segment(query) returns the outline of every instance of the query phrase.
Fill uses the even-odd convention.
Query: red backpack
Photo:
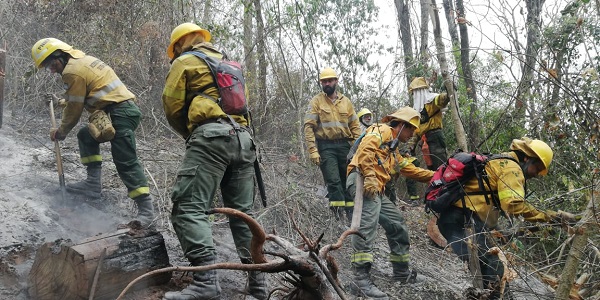
[[[500,209],[500,204],[495,191],[491,191],[490,185],[485,170],[485,165],[492,159],[506,158],[515,161],[512,157],[501,154],[497,154],[488,156],[474,153],[470,153],[458,151],[436,170],[425,192],[424,199],[426,212],[430,212],[441,213],[445,211],[453,204],[459,200],[463,200],[467,194],[464,189],[464,185],[475,176],[478,180],[480,189],[476,192],[469,192],[468,195],[484,195],[487,203],[495,206]],[[485,189],[484,184],[487,184],[488,189]]]
[[[248,113],[248,110],[246,98],[245,81],[241,64],[235,61],[227,60],[226,58],[218,59],[207,55],[200,51],[189,51],[182,54],[191,54],[205,61],[211,71],[214,80],[214,84],[209,85],[200,90],[196,94],[212,99],[217,103],[226,114],[231,115],[244,115]],[[216,99],[203,93],[207,88],[216,87],[219,93],[219,98]]]

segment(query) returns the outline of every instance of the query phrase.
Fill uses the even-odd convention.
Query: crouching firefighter
[[[347,188],[350,194],[356,194],[355,182],[358,171],[364,179],[364,195],[361,222],[358,230],[366,239],[353,234],[351,242],[354,252],[351,257],[352,271],[352,282],[349,290],[354,295],[376,299],[388,299],[387,295],[376,287],[370,277],[370,270],[374,261],[373,254],[373,245],[377,235],[377,225],[381,224],[385,231],[390,249],[390,255],[389,259],[392,264],[394,280],[403,283],[416,283],[424,280],[424,276],[418,275],[416,271],[409,268],[409,249],[410,245],[408,229],[400,212],[385,194],[385,185],[391,178],[390,174],[393,169],[404,176],[423,182],[429,181],[433,175],[433,171],[416,167],[401,155],[397,148],[399,142],[405,142],[412,136],[419,123],[419,113],[410,107],[404,107],[385,117],[378,123],[369,127],[361,141],[348,167],[348,175]]]
[[[138,106],[134,103],[135,95],[131,93],[110,67],[95,57],[90,56],[55,38],[44,38],[35,43],[32,49],[32,58],[36,66],[61,75],[66,91],[64,95],[64,110],[59,128],[51,128],[50,140],[63,140],[79,121],[84,109],[90,112],[89,125],[81,128],[77,133],[81,162],[87,167],[87,178],[83,181],[67,185],[66,189],[69,193],[83,196],[89,199],[101,199],[101,171],[102,157],[100,153],[100,143],[110,141],[113,160],[119,176],[127,188],[129,197],[136,201],[138,213],[136,218],[145,226],[150,225],[154,218],[153,202],[142,166],[136,153],[135,131],[140,122],[141,112]]]
[[[172,206],[171,220],[185,256],[193,266],[204,266],[216,263],[216,252],[208,212],[219,187],[221,192],[224,206],[238,210],[252,216],[254,185],[254,163],[256,159],[256,148],[248,127],[250,118],[244,114],[227,114],[215,100],[222,98],[208,64],[205,60],[193,54],[194,50],[221,61],[224,55],[211,44],[211,34],[194,23],[183,23],[173,29],[167,51],[168,56],[172,61],[163,92],[162,101],[168,122],[186,141],[186,150],[171,194]],[[166,292],[163,298],[169,300],[220,299],[221,293],[217,270],[194,272],[191,284],[180,292]],[[238,254],[242,263],[253,263],[250,253],[252,235],[247,224],[238,218],[230,217],[229,224]],[[258,299],[267,299],[268,295],[265,272],[249,271],[247,293]]]
[[[523,137],[522,139],[514,139],[510,146],[511,152],[502,153],[500,158],[489,160],[484,167],[484,175],[474,177],[464,185],[466,195],[456,202],[448,209],[440,213],[438,224],[439,230],[451,246],[453,251],[465,262],[469,262],[469,247],[466,241],[471,238],[476,246],[483,287],[493,291],[488,299],[515,299],[507,285],[502,290],[501,281],[504,274],[504,267],[497,255],[489,254],[488,250],[494,246],[493,240],[487,239],[485,233],[498,227],[499,216],[522,216],[526,221],[535,222],[545,222],[563,220],[568,215],[548,210],[542,211],[537,209],[525,201],[525,183],[527,179],[547,175],[553,156],[553,151],[546,143],[540,140]],[[467,237],[466,230],[473,233],[472,237]],[[482,182],[479,178],[488,178]]]

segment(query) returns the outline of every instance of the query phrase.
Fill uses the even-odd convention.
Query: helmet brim
[[[174,50],[174,48],[175,44],[185,36],[191,33],[197,32],[201,33],[203,37],[205,42],[210,42],[212,37],[209,31],[208,31],[204,29],[199,29],[197,30],[191,31],[188,33],[182,36],[178,39],[170,43],[167,49],[167,54],[170,59],[173,59],[175,55]]]

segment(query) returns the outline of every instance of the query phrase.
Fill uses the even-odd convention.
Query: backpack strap
[[[186,51],[180,55],[190,54],[195,56],[201,59],[205,62],[209,69],[213,78],[213,82],[201,88],[197,91],[193,92],[193,97],[190,97],[190,100],[186,100],[184,110],[187,112],[192,99],[196,96],[200,95],[204,97],[212,100],[218,104],[221,98],[217,99],[203,92],[212,87],[218,88],[217,82],[216,71],[207,60],[216,60],[216,58],[210,57],[205,53],[199,50],[193,50],[191,51]],[[241,126],[228,114],[227,115],[228,119],[235,130],[242,130]],[[250,123],[249,114],[243,116],[248,118],[248,123]],[[223,54],[223,59],[227,58],[227,54]],[[254,131],[252,129],[251,133]]]
[[[501,215],[508,219],[508,217],[501,207],[501,204],[496,191],[491,191],[491,186],[487,172],[485,170],[485,165],[490,161],[496,159],[508,159],[517,163],[519,162],[509,155],[501,154],[495,154],[488,157],[485,161],[484,167],[482,168],[481,173],[477,172],[476,175],[478,179],[480,190],[486,191],[483,186],[484,181],[490,191],[490,192],[484,194],[485,199],[487,204],[491,204],[499,210]],[[490,200],[490,196],[491,198],[491,203]]]
[[[218,103],[218,99],[215,99],[214,97],[204,94],[204,90],[205,91],[210,88],[213,87],[217,88],[218,87],[216,83],[217,81],[216,74],[216,70],[214,70],[210,63],[206,61],[210,59],[215,60],[217,59],[210,57],[205,53],[201,51],[197,50],[191,50],[193,51],[188,51],[181,54],[190,54],[195,56],[203,60],[207,65],[210,71],[213,78],[213,82],[199,89],[198,91],[194,92],[194,96],[199,95],[201,95],[213,100],[214,101]]]
[[[420,123],[421,124],[427,123],[429,120],[431,118],[436,115],[440,112],[441,112],[441,109],[439,109],[431,115],[428,115],[427,111],[425,107],[424,106],[420,113],[421,116]]]

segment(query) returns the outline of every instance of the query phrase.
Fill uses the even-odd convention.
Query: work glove
[[[66,99],[60,98],[56,96],[57,95],[51,93],[47,93],[45,96],[48,101],[53,101],[53,103],[57,106],[61,108],[63,108],[65,107],[67,102]]]
[[[381,193],[381,190],[379,186],[379,181],[378,181],[376,176],[369,176],[364,178],[364,193],[365,197],[369,198],[373,198]]]
[[[51,128],[50,131],[50,137],[51,141],[61,141],[65,139],[66,137],[66,135],[62,135],[58,129],[56,128]]]
[[[310,158],[313,163],[318,166],[319,166],[321,162],[321,158],[318,152],[316,151],[311,153],[310,154]]]

